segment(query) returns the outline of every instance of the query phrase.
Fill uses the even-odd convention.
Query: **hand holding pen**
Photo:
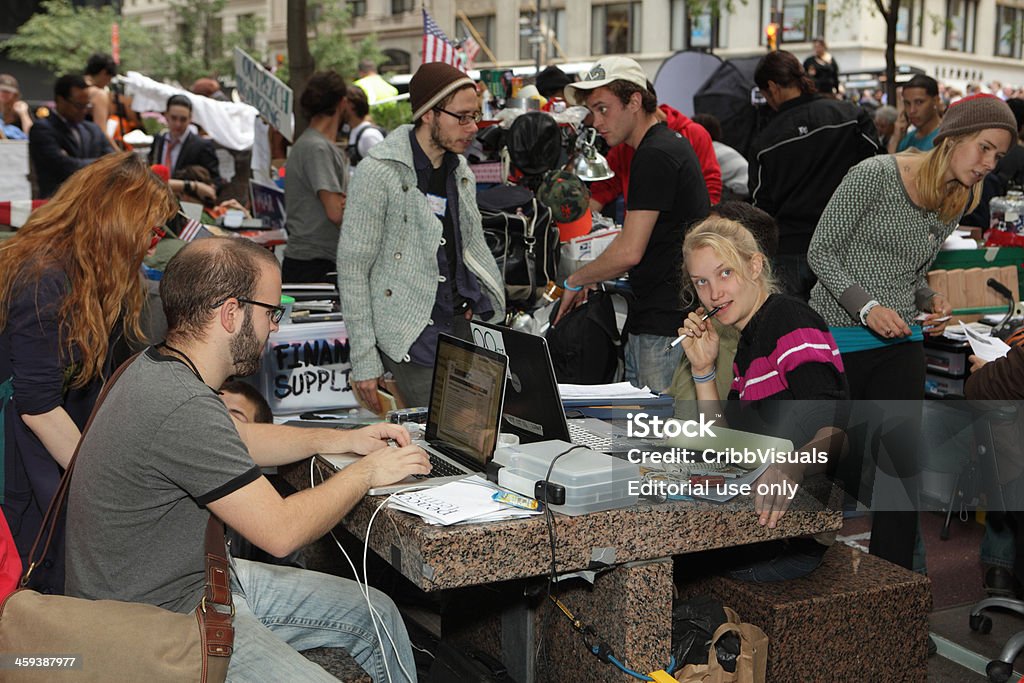
[[[681,334],[670,343],[666,349],[666,351],[680,344],[687,336],[691,336],[688,330],[681,328],[682,330]],[[704,322],[710,319],[720,311],[721,306],[717,306],[700,316],[700,322]]]

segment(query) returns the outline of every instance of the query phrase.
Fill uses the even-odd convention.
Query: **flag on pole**
[[[477,56],[482,49],[472,36],[469,36],[462,42],[461,47],[464,57],[465,70],[471,68]]]
[[[423,9],[423,34],[422,63],[443,62],[465,71],[465,66],[461,61],[455,46],[447,37],[425,9]]]

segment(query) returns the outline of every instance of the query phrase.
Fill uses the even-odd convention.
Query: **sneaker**
[[[1019,585],[1016,579],[1008,569],[997,566],[990,566],[985,573],[984,586],[987,595],[991,597],[1000,597],[1015,598],[1019,592]]]

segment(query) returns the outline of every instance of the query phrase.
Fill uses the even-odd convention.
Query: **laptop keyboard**
[[[412,475],[417,479],[425,479],[441,477],[465,475],[465,471],[455,466],[451,463],[443,459],[432,453],[428,453],[430,463],[432,468],[429,474]]]
[[[606,452],[612,450],[612,440],[606,436],[594,433],[582,426],[570,420],[567,422],[569,431],[570,441],[574,444],[581,445],[598,452]]]

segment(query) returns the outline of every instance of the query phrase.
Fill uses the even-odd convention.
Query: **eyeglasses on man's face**
[[[268,315],[274,324],[278,324],[282,319],[286,309],[279,305],[270,304],[262,302],[241,297],[236,297],[240,303],[245,303],[265,308],[272,312]]]
[[[93,108],[93,105],[91,101],[87,101],[81,102],[70,98],[60,97],[73,106],[78,110],[83,111],[89,110]]]
[[[457,119],[459,124],[465,126],[471,124],[476,124],[480,122],[482,118],[481,112],[477,111],[462,114],[451,112],[437,106],[434,110],[453,117]]]
[[[280,323],[286,310],[284,307],[278,305],[266,303],[241,297],[227,297],[230,298],[235,298],[238,302],[262,307],[270,311],[269,316],[274,325]],[[223,299],[212,305],[210,309],[216,309],[226,303],[227,299]]]

